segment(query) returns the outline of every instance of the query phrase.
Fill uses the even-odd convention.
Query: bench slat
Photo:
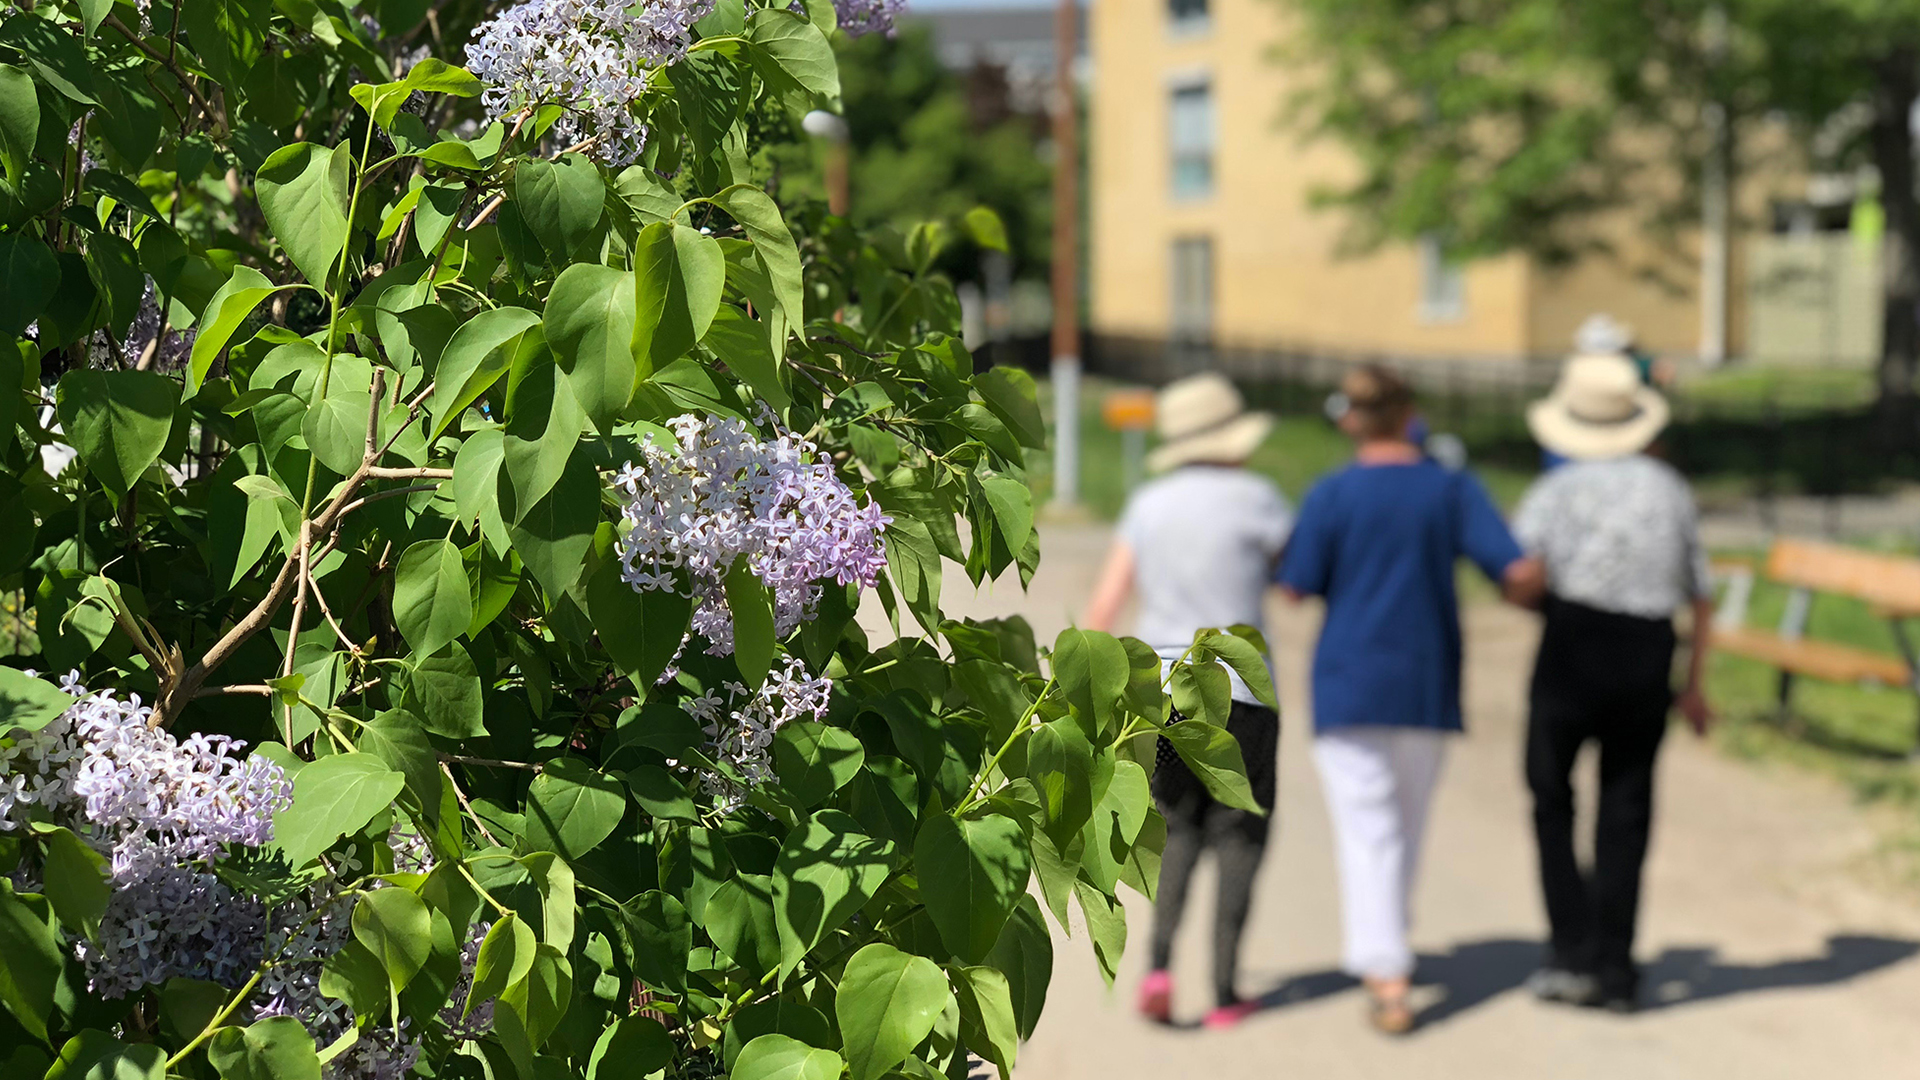
[[[1920,613],[1920,560],[1874,553],[1822,542],[1782,539],[1773,544],[1767,562],[1766,577],[1786,585],[1851,596],[1899,613]]]
[[[1769,631],[1743,627],[1735,629],[1716,629],[1712,639],[1712,648],[1762,661],[1795,674],[1841,683],[1875,682],[1890,686],[1907,686],[1910,682],[1910,672],[1904,662],[1892,656],[1809,639],[1789,640]]]

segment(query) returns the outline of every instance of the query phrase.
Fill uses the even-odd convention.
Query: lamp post
[[[803,117],[802,127],[809,134],[827,142],[824,175],[829,211],[836,216],[846,216],[849,203],[849,130],[846,120],[839,115],[820,110],[812,110]]]
[[[1052,250],[1052,296],[1053,316],[1050,370],[1055,412],[1054,505],[1064,509],[1077,505],[1079,486],[1079,399],[1081,360],[1078,351],[1078,154],[1074,68],[1078,35],[1077,0],[1058,0],[1055,24],[1055,87],[1052,122],[1055,156]]]

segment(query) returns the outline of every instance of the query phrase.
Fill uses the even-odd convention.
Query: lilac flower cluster
[[[15,731],[0,746],[0,829],[13,832],[33,816],[67,827],[107,857],[112,891],[97,941],[75,944],[95,992],[116,997],[179,975],[236,986],[259,961],[266,911],[256,902],[237,895],[210,872],[227,845],[257,847],[272,840],[272,815],[290,803],[291,785],[280,766],[257,756],[240,757],[244,744],[220,735],[195,734],[182,741],[149,724],[151,712],[136,695],[123,700],[86,690],[73,672],[60,685],[80,699],[53,722],[36,732]]]
[[[907,8],[906,0],[834,0],[837,24],[849,37],[858,37],[877,32],[893,37],[896,33],[895,21]]]
[[[715,761],[729,766],[740,781],[703,770],[699,777],[700,788],[715,799],[716,808],[725,814],[741,805],[747,790],[773,778],[771,747],[774,733],[790,722],[820,719],[828,709],[832,680],[810,675],[798,659],[787,657],[785,664],[770,671],[759,690],[750,692],[743,684],[728,682],[723,687],[726,697],[710,692],[685,703],[686,713],[701,724],[708,738],[708,751]]]
[[[727,656],[733,649],[732,618],[725,598],[724,577],[741,557],[772,593],[776,633],[784,637],[815,612],[823,580],[871,587],[885,566],[882,534],[891,520],[871,501],[862,506],[809,440],[785,431],[763,442],[739,419],[684,414],[668,422],[678,446],[662,446],[650,436],[643,441],[641,464],[628,463],[614,476],[616,489],[625,496],[624,517],[630,527],[620,542],[624,579],[638,591],[676,588],[675,569],[683,572],[695,604],[691,628],[708,642],[707,653]]]
[[[547,103],[565,106],[568,114],[554,127],[555,135],[568,144],[594,139],[593,155],[616,167],[636,161],[645,145],[648,128],[633,115],[633,107],[645,90],[652,71],[681,59],[690,43],[692,25],[711,11],[713,0],[643,0],[635,5],[622,0],[525,0],[476,27],[467,47],[467,68],[487,85],[482,98],[490,119],[505,121],[523,109]]]

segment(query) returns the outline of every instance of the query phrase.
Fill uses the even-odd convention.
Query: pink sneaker
[[[1209,1030],[1224,1030],[1234,1027],[1260,1010],[1258,1001],[1242,1001],[1231,1005],[1217,1007],[1208,1013],[1203,1021],[1203,1027]]]
[[[1170,974],[1165,968],[1150,972],[1143,980],[1138,990],[1137,1007],[1142,1016],[1155,1023],[1166,1024],[1171,1023],[1171,1010],[1172,982]]]

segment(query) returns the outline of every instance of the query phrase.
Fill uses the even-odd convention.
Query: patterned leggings
[[[1214,851],[1219,877],[1213,941],[1213,981],[1218,1005],[1226,1006],[1240,1000],[1235,988],[1240,940],[1249,911],[1254,880],[1268,841],[1275,801],[1275,776],[1279,718],[1273,710],[1257,705],[1234,702],[1227,729],[1239,742],[1256,803],[1269,812],[1263,817],[1217,803],[1164,738],[1159,741],[1151,790],[1168,829],[1158,884],[1151,945],[1152,968],[1159,970],[1170,966],[1173,938],[1183,917],[1191,875],[1204,849]]]

